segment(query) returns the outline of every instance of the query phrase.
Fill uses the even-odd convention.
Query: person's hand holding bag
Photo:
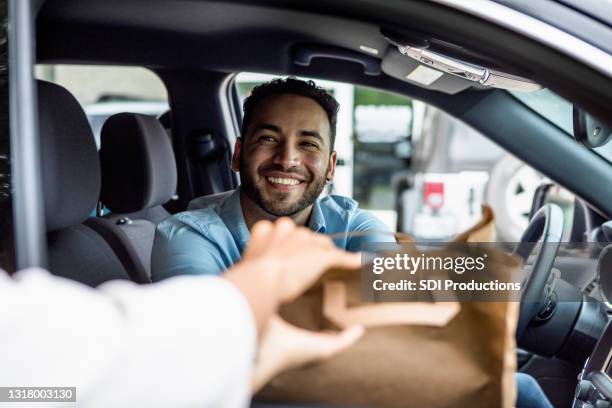
[[[297,226],[288,218],[282,218],[274,223],[263,221],[258,222],[251,231],[251,240],[243,255],[242,261],[227,272],[226,277],[239,287],[251,305],[260,333],[257,359],[253,375],[253,393],[258,390],[279,373],[291,368],[330,357],[354,344],[363,335],[363,328],[358,326],[336,333],[319,333],[301,329],[287,323],[275,314],[278,304],[293,300],[312,285],[324,272],[333,267],[344,268],[358,268],[360,264],[360,255],[346,252],[335,247],[330,238],[313,232],[306,228]]]
[[[252,392],[256,393],[272,379],[282,372],[292,368],[296,368],[309,363],[327,359],[345,350],[355,343],[365,333],[362,326],[354,326],[339,332],[316,332],[299,328],[288,323],[276,314],[269,321],[259,343],[256,363],[254,369],[252,383]]]
[[[280,218],[274,223],[266,221],[261,221],[254,225],[251,232],[251,240],[243,255],[243,261],[267,259],[271,263],[277,262],[280,269],[281,286],[279,294],[282,302],[287,302],[293,300],[311,286],[325,271],[335,267],[340,268],[355,269],[359,267],[361,258],[359,253],[351,253],[337,248],[330,237],[315,232],[305,227],[297,226],[288,218]]]

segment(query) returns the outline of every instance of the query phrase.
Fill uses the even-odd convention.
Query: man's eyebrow
[[[257,125],[253,131],[255,133],[261,130],[267,130],[272,131],[278,133],[283,133],[279,126],[267,123],[263,123],[258,125]],[[325,140],[318,131],[310,130],[300,130],[298,135],[305,137],[313,137],[317,139],[324,144]]]
[[[253,132],[254,133],[260,130],[267,130],[272,131],[277,133],[281,133],[281,131],[280,127],[277,126],[272,124],[265,123],[257,125]]]
[[[314,137],[324,144],[325,142],[323,138],[320,134],[320,133],[316,131],[304,130],[300,130],[300,133],[299,131],[300,136],[313,137]]]

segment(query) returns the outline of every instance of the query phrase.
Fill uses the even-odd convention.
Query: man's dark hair
[[[258,105],[267,98],[271,96],[285,94],[293,94],[310,98],[317,102],[323,109],[326,113],[329,121],[330,129],[330,151],[333,150],[335,140],[337,116],[339,105],[335,98],[322,88],[317,86],[312,80],[307,81],[303,81],[291,76],[285,79],[278,78],[268,82],[256,86],[244,102],[243,109],[244,113],[241,131],[241,137],[245,137],[249,126],[252,120],[253,113]]]

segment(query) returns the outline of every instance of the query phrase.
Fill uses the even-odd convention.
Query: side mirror
[[[574,136],[575,140],[589,148],[595,148],[600,147],[608,143],[612,138],[612,127],[573,105],[573,122]]]

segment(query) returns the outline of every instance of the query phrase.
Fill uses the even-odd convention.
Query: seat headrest
[[[99,161],[93,134],[84,111],[72,94],[59,85],[37,80],[39,127],[41,151],[42,175],[47,231],[52,231],[82,223],[96,206],[100,190],[100,174]]]
[[[156,118],[146,115],[134,113],[119,113],[108,118],[102,127],[100,157],[102,173],[102,181],[101,202],[114,213],[130,213],[163,204],[170,200],[175,191],[177,180],[176,163],[170,140],[164,128]]]

